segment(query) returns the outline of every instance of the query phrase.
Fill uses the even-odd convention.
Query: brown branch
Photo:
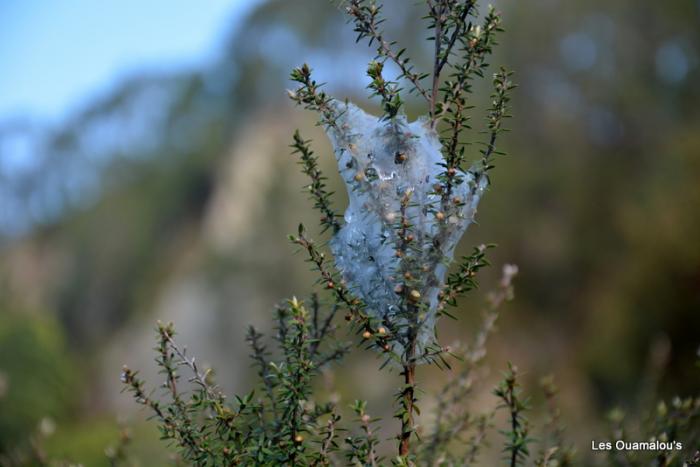
[[[438,74],[441,72],[442,68],[446,65],[449,58],[449,54],[453,47],[462,30],[462,27],[466,25],[466,19],[470,13],[474,5],[474,0],[467,0],[467,4],[459,18],[458,24],[453,33],[450,39],[437,69]]]
[[[415,389],[415,375],[416,363],[412,361],[403,367],[404,384],[405,384],[402,397],[402,403],[403,409],[401,430],[399,448],[399,455],[406,458],[410,453],[410,439],[414,431]]]
[[[435,42],[434,63],[432,82],[432,92],[430,102],[430,117],[434,129],[434,117],[439,88],[439,81],[441,66],[442,29],[444,20],[443,16],[445,11],[445,5],[444,0],[440,0],[439,8],[436,11],[433,7],[433,14],[435,14],[435,31],[434,38]]]
[[[352,0],[350,5],[347,9],[348,14],[355,18],[356,27],[356,31],[360,34],[360,38],[365,37],[370,37],[370,45],[374,39],[377,43],[377,51],[379,55],[391,59],[399,68],[403,76],[409,80],[413,85],[415,90],[421,94],[429,104],[432,98],[420,83],[421,76],[411,71],[411,67],[407,66],[408,60],[403,60],[400,58],[401,52],[398,53],[391,49],[392,44],[384,39],[382,32],[378,30],[378,24],[375,18],[380,8],[366,9],[362,4],[361,0]]]

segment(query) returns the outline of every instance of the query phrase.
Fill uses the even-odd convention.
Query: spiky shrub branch
[[[503,122],[508,116],[509,93],[514,86],[506,69],[494,73],[492,102],[487,114],[480,160],[468,169],[465,133],[470,127],[467,111],[473,80],[482,77],[500,29],[500,15],[491,7],[479,25],[476,0],[428,0],[425,17],[435,46],[432,69],[426,72],[417,71],[404,48],[387,38],[383,28],[382,4],[374,1],[351,0],[345,6],[359,41],[364,40],[377,51],[367,70],[371,95],[380,99],[382,112],[373,131],[368,128],[373,118],[347,103],[341,104],[323,92],[306,64],[292,71],[291,78],[299,86],[288,94],[297,104],[319,113],[319,124],[325,128],[334,144],[339,165],[351,198],[355,197],[376,216],[361,222],[382,225],[391,246],[387,254],[395,257],[389,273],[379,271],[375,281],[383,291],[378,294],[374,283],[364,288],[362,283],[373,278],[358,278],[352,268],[363,269],[344,250],[353,249],[359,236],[365,239],[373,234],[341,221],[330,209],[329,195],[323,190],[322,179],[308,143],[295,132],[294,147],[304,171],[311,177],[310,190],[316,206],[322,213],[321,223],[325,230],[332,227],[334,236],[331,244],[339,271],[335,275],[321,264],[325,258],[319,252],[309,249],[310,241],[301,233],[292,240],[306,249],[326,284],[343,285],[338,291],[341,302],[352,303],[350,316],[365,339],[387,355],[385,363],[395,360],[400,366],[403,383],[397,394],[398,409],[396,415],[401,424],[398,452],[401,458],[409,460],[417,410],[416,370],[419,363],[445,364],[443,347],[434,339],[435,321],[460,295],[475,287],[474,274],[485,264],[483,247],[464,260],[456,274],[444,279],[445,267],[451,262],[454,246],[473,218],[478,201],[488,182],[488,173],[493,167],[493,156],[503,154],[496,149],[497,136],[504,130]],[[407,125],[400,81],[407,82],[408,92],[421,97],[428,116],[425,124]],[[371,270],[373,261],[383,262],[387,251],[384,245],[365,245],[363,270]],[[384,77],[384,64],[391,61],[400,71],[394,80]],[[388,193],[385,180],[396,175],[396,193]],[[438,158],[422,151],[420,143],[437,148]],[[396,173],[380,161],[383,152],[396,167]],[[353,200],[345,216],[346,221],[352,216]],[[415,167],[421,163],[425,172],[416,174]],[[376,140],[377,154],[373,153],[371,140]],[[362,150],[369,152],[363,160]],[[430,186],[423,188],[424,179]]]
[[[507,411],[509,419],[510,428],[502,432],[507,439],[504,449],[508,463],[511,467],[522,465],[529,454],[528,446],[532,441],[529,437],[529,427],[524,412],[529,408],[527,400],[521,398],[521,390],[517,378],[517,369],[513,365],[509,363],[508,368],[501,382],[493,392],[501,401],[501,407]]]
[[[272,360],[259,332],[250,327],[247,339],[252,352],[251,356],[260,377],[261,395],[256,397],[254,391],[229,403],[213,382],[211,371],[201,371],[196,361],[175,343],[173,325],[158,323],[158,355],[157,362],[164,377],[161,396],[154,395],[135,371],[125,367],[122,373],[122,382],[138,403],[147,407],[159,426],[162,438],[174,442],[182,459],[194,465],[209,466],[232,465],[331,465],[334,453],[338,450],[336,424],[339,419],[332,403],[317,404],[312,402],[312,380],[325,366],[343,357],[349,348],[329,341],[336,328],[331,323],[336,310],[335,306],[322,312],[317,301],[312,299],[309,307],[294,298],[276,309],[278,359]],[[186,381],[181,381],[181,371],[190,374]],[[316,442],[321,443],[321,449],[316,449]]]
[[[434,411],[435,420],[430,431],[424,437],[424,442],[418,454],[417,460],[420,465],[471,465],[475,463],[483,446],[487,430],[491,425],[494,415],[493,411],[477,415],[467,409],[467,401],[474,391],[479,379],[478,370],[486,354],[486,346],[488,339],[495,329],[501,306],[513,297],[512,281],[517,274],[517,266],[507,264],[503,269],[502,277],[496,290],[488,294],[487,305],[483,313],[482,325],[476,334],[473,343],[466,347],[450,349],[461,361],[461,370],[452,372],[450,379],[437,394],[437,405]],[[480,258],[486,247],[482,246],[477,248],[471,258]],[[479,259],[476,264],[482,264],[485,260]],[[471,282],[473,274],[466,274]],[[470,260],[463,264],[475,264]]]

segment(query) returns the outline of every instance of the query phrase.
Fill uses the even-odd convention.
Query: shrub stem
[[[413,356],[414,351],[411,350],[408,361],[403,367],[404,385],[402,400],[402,410],[403,412],[401,420],[402,421],[399,448],[399,455],[404,458],[408,456],[410,452],[410,440],[414,430],[415,390],[415,377],[416,365]]]

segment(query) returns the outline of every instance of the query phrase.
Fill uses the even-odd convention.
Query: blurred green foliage
[[[37,428],[40,421],[46,417],[54,420],[63,418],[78,405],[77,395],[79,390],[76,368],[68,353],[60,326],[49,317],[41,317],[28,314],[11,313],[3,309],[3,318],[0,322],[0,377],[2,381],[0,392],[0,453],[25,441]]]
[[[116,448],[119,442],[120,430],[113,417],[104,417],[68,423],[59,427],[55,433],[47,438],[43,443],[43,449],[49,459],[60,459],[88,466],[104,466],[109,465],[106,453]],[[172,464],[164,446],[160,440],[157,428],[149,423],[134,423],[125,429],[129,439],[125,447],[129,454],[129,458],[138,459],[137,465],[150,466],[164,466]]]

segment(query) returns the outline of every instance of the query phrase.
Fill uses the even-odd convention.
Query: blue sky
[[[175,70],[206,64],[217,58],[224,37],[257,0],[1,0],[0,5],[0,121],[19,116],[56,123],[92,96],[103,92],[120,79],[138,71]]]

